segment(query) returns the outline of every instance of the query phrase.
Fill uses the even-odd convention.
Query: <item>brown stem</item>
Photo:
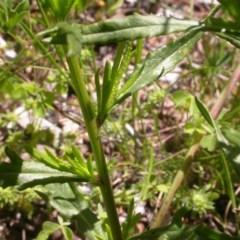
[[[222,93],[222,95],[220,97],[218,102],[216,103],[211,112],[213,119],[216,119],[218,116],[221,110],[229,97],[230,96],[233,89],[236,85],[238,81],[240,78],[240,66],[239,64],[235,71],[230,82],[229,83]]]

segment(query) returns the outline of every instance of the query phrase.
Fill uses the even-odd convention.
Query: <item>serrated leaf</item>
[[[126,80],[126,82],[118,92],[118,97],[117,102],[120,102],[128,96],[132,94],[148,84],[158,79],[162,75],[164,75],[175,68],[176,65],[188,54],[189,54],[192,48],[202,35],[202,33],[195,31],[191,31],[180,38],[159,49],[153,53],[149,54],[146,58],[143,64],[136,69],[129,77],[130,80],[132,76],[134,76],[142,67],[142,71],[135,81],[131,84],[128,83],[129,80]]]
[[[91,175],[88,169],[87,162],[79,151],[76,146],[73,145],[71,149],[71,152],[69,151],[65,154],[64,158],[67,162],[71,164],[70,172],[74,173],[79,176],[90,180],[91,179]]]
[[[103,81],[102,92],[102,108],[100,109],[99,110],[98,114],[97,119],[99,126],[101,126],[106,118],[111,109],[114,104],[115,103],[119,88],[119,85],[121,80],[124,76],[133,57],[136,52],[136,50],[132,50],[132,44],[129,42],[125,43],[120,43],[117,52],[116,57],[114,61],[113,67],[111,67],[110,63],[106,62]]]
[[[30,148],[28,146],[27,150],[30,155],[47,166],[54,169],[62,172],[66,172],[71,174],[75,174],[76,178],[78,176],[83,182],[83,179],[85,179],[84,181],[88,181],[92,178],[88,170],[87,165],[84,161],[82,156],[81,155],[75,147],[72,147],[71,152],[66,153],[63,159],[61,159],[54,155],[49,149],[45,148],[45,153],[43,153],[37,150],[38,149]]]
[[[24,161],[13,151],[8,148],[6,148],[5,152],[8,157],[12,160],[8,163],[5,162],[0,164],[0,185],[3,187],[18,185],[20,190],[23,190],[29,187],[33,187],[37,185],[44,185],[49,183],[53,183],[76,182],[87,181],[73,174],[59,171],[49,167],[42,163],[34,161]]]
[[[49,152],[48,150],[48,154],[45,154],[41,152],[34,148],[28,147],[26,147],[27,152],[33,157],[43,163],[49,167],[59,170],[59,167],[60,159],[57,159],[57,162],[56,159],[56,158],[51,156],[50,154],[49,156]],[[46,149],[45,150],[46,152]]]
[[[110,76],[114,79],[116,76],[120,66],[121,60],[123,56],[125,47],[127,43],[128,42],[122,42],[120,43],[119,44],[117,50],[116,55],[114,59],[114,61],[112,69],[112,76]]]
[[[108,112],[114,104],[116,97],[118,93],[119,84],[121,79],[127,71],[128,66],[129,66],[131,60],[136,51],[132,51],[132,48],[131,44],[128,44],[128,45],[125,52],[124,53],[121,63],[117,71],[116,72],[114,79],[112,79],[112,83],[110,95],[108,100],[106,108]]]

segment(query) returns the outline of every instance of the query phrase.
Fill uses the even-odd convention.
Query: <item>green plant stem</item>
[[[87,131],[89,136],[90,142],[92,149],[97,168],[99,180],[100,184],[99,184],[105,206],[111,230],[112,235],[114,240],[122,240],[122,234],[117,212],[116,210],[114,198],[112,189],[108,173],[107,167],[100,137],[99,129],[98,129],[94,113],[92,109],[92,103],[88,94],[79,63],[78,58],[75,56],[67,58],[72,84],[74,88],[79,101]]]

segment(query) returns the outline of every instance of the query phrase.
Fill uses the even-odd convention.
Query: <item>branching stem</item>
[[[86,85],[85,84],[77,56],[72,56],[67,59],[70,72],[72,84],[77,95],[82,112],[84,120],[89,137],[90,142],[92,150],[96,163],[98,174],[100,181],[100,188],[102,195],[108,218],[112,234],[113,240],[122,240],[122,234],[117,212],[116,210],[114,198],[107,167],[105,157],[103,151],[99,130],[97,126],[94,112],[92,108],[92,103],[87,91]]]

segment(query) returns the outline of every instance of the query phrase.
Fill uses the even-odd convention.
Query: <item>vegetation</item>
[[[240,175],[239,154],[239,100],[237,85],[240,74],[238,64],[240,41],[239,37],[240,5],[238,0],[230,1],[222,0],[201,20],[186,19],[182,20],[171,17],[135,14],[121,18],[98,21],[90,23],[83,17],[80,23],[76,20],[94,6],[93,1],[68,0],[36,0],[31,6],[27,0],[17,1],[5,0],[0,2],[0,27],[11,48],[16,48],[17,54],[13,57],[6,56],[0,66],[1,115],[0,120],[2,130],[0,176],[0,207],[14,209],[24,197],[28,205],[24,210],[31,216],[32,210],[29,205],[33,198],[41,198],[58,211],[58,223],[46,221],[35,239],[39,240],[46,239],[57,230],[61,230],[65,239],[73,239],[74,234],[84,239],[132,240],[137,239],[206,239],[212,240],[239,239],[239,179]],[[169,36],[167,44],[144,55],[144,42],[151,37]],[[60,127],[50,123],[56,121],[56,112],[71,120],[71,124],[77,124],[78,132],[66,134]],[[103,66],[97,66],[97,47],[113,45],[114,60],[105,62]],[[121,6],[122,1],[98,1],[99,6],[105,4],[106,14],[111,15]],[[163,82],[164,77],[178,66],[182,67],[176,83]],[[87,131],[87,151],[76,141]],[[145,222],[145,231],[140,231],[137,227],[140,222]],[[145,209],[142,216],[136,209],[143,204]],[[201,51],[193,50],[200,46]],[[125,214],[122,223],[120,216]],[[74,109],[73,115],[69,109]],[[69,225],[74,222],[74,227]]]

